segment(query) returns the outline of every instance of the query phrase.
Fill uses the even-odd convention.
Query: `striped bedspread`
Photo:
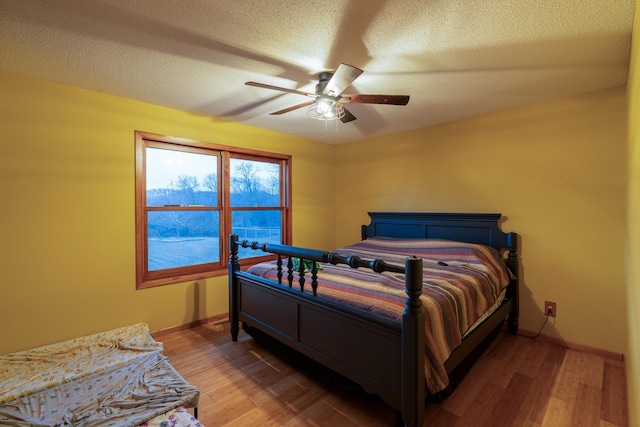
[[[409,255],[423,258],[424,279],[422,301],[425,308],[426,330],[425,368],[427,388],[432,394],[442,390],[449,384],[444,363],[454,349],[460,344],[465,333],[479,317],[495,304],[502,291],[509,283],[510,275],[498,252],[494,249],[486,246],[434,239],[398,239],[372,238],[335,251],[344,256],[356,255],[366,259],[380,259],[402,266]],[[318,294],[367,311],[394,319],[400,319],[405,305],[405,288],[404,275],[391,273],[376,273],[367,269],[353,269],[343,265],[320,264],[321,269],[318,273]],[[251,267],[248,272],[277,281],[275,262],[266,262]]]

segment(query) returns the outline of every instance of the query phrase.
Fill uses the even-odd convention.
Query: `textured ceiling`
[[[555,98],[569,96],[627,84],[634,0],[384,0],[182,0],[0,0],[0,70],[84,88],[334,144],[424,127]],[[309,98],[243,85],[248,80],[314,93],[318,72],[335,69],[342,61],[365,71],[346,91],[350,93],[411,95],[408,106],[348,104],[357,121],[324,123],[307,117],[305,108],[275,117],[268,113],[304,102]]]

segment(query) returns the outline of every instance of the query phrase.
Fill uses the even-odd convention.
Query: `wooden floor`
[[[238,342],[231,342],[228,323],[216,325],[206,325],[182,331],[165,333],[155,336],[165,345],[165,353],[179,372],[201,391],[198,417],[205,427],[228,426],[394,426],[395,412],[378,399],[312,370],[304,373],[296,362],[271,353],[241,331]],[[591,354],[574,351],[549,342],[501,333],[452,394],[440,404],[426,403],[426,426],[519,426],[628,426],[628,416],[624,367],[622,362]]]

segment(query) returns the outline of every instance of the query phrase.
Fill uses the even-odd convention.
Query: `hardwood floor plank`
[[[323,399],[331,408],[346,418],[358,425],[375,426],[389,426],[393,425],[395,418],[395,412],[384,403],[381,399],[376,396],[367,396],[363,399],[361,395],[334,390],[329,389],[330,394],[326,395]],[[380,410],[371,411],[371,407],[376,407]]]
[[[509,426],[522,424],[524,420],[528,420],[528,414],[526,410],[526,404],[528,396],[532,395],[531,390],[534,380],[529,376],[518,372],[513,376],[512,380],[507,387],[503,390],[501,395],[493,405],[493,412],[495,425],[500,425]]]
[[[571,423],[575,425],[590,426],[598,427],[600,421],[600,404],[601,393],[600,388],[595,388],[591,386],[583,384],[579,384],[578,391],[571,419]]]
[[[232,426],[280,426],[381,427],[394,425],[396,413],[378,397],[367,394],[342,382],[328,381],[326,377],[264,347],[242,332],[237,343],[231,341],[228,324],[210,324],[163,334],[161,339],[172,364],[186,379],[200,390],[199,419],[207,427]],[[542,427],[575,426],[628,427],[628,417],[624,363],[620,361],[565,348],[554,343],[501,333],[449,397],[440,403],[427,402],[425,410],[425,426],[436,427]]]
[[[560,399],[554,396],[551,396],[544,414],[542,425],[544,427],[550,427],[571,426],[571,412],[572,403],[567,402],[566,400]]]
[[[459,425],[460,417],[446,410],[441,407],[438,407],[431,411],[427,410],[425,420],[425,425],[432,426],[455,426]]]
[[[608,360],[604,362],[603,372],[601,413],[600,417],[605,422],[620,426],[626,426],[628,423],[628,403],[626,393],[626,378],[624,366],[619,362]]]
[[[553,387],[556,381],[556,378],[561,368],[567,350],[563,347],[546,342],[536,341],[534,347],[531,351],[539,357],[540,361],[540,367],[536,371],[536,375],[531,389],[532,393],[527,398],[526,405],[522,410],[528,412],[528,419],[536,425],[542,425]],[[522,366],[523,370],[527,371],[526,367]]]

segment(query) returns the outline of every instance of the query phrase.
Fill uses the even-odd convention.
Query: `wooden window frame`
[[[278,163],[280,167],[279,189],[281,220],[282,243],[290,245],[292,241],[291,198],[291,155],[267,152],[169,136],[135,130],[135,202],[136,232],[136,288],[141,289],[214,277],[228,274],[229,249],[228,237],[231,232],[233,211],[254,210],[273,210],[274,207],[230,207],[230,159],[234,158]],[[147,213],[153,211],[168,210],[207,210],[219,212],[220,228],[220,262],[195,265],[162,270],[148,271]],[[196,207],[166,207],[146,205],[146,160],[145,155],[147,147],[170,149],[178,151],[218,155],[218,189],[218,206]],[[241,259],[241,265],[248,265],[263,261],[272,257],[266,256]]]

